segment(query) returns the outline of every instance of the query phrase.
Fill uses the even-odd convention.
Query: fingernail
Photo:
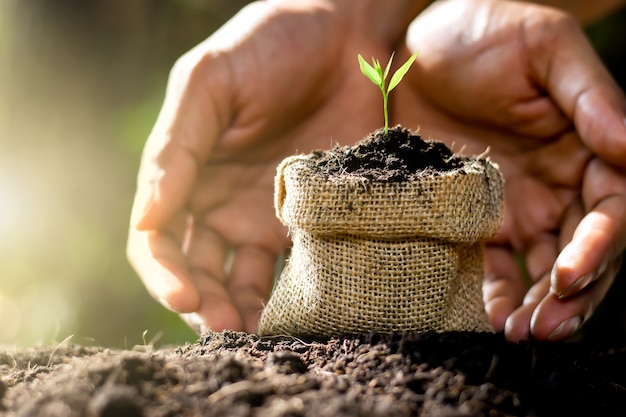
[[[596,278],[596,273],[591,273],[584,275],[578,279],[569,287],[564,291],[558,294],[558,298],[565,298],[571,295],[576,293],[586,287],[591,282]]]
[[[169,310],[170,310],[177,313],[182,313],[173,307],[171,303],[163,297],[159,296],[157,296],[157,298],[158,302],[168,309]]]
[[[190,313],[180,314],[180,316],[183,320],[192,330],[199,334],[205,333],[208,329],[204,321],[199,314],[194,312],[195,313]]]
[[[574,333],[582,324],[582,317],[578,316],[566,320],[560,323],[550,334],[547,339],[549,341],[553,341],[562,339]]]
[[[185,311],[181,309],[177,308],[171,304],[168,300],[163,297],[159,296],[157,296],[157,300],[165,307],[169,310],[174,312],[178,314],[185,314],[190,313],[189,311]]]

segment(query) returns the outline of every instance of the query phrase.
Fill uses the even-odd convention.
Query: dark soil
[[[141,351],[122,351],[91,347],[63,346],[18,352],[0,352],[0,395],[3,415],[10,416],[273,416],[619,416],[626,415],[626,351],[587,343],[524,343],[519,345],[506,343],[501,334],[463,333],[354,336],[324,341],[305,341],[293,338],[261,338],[243,333],[207,333],[195,344],[177,348]]]
[[[336,147],[327,151],[316,151],[312,153],[312,158],[320,172],[326,178],[339,175],[354,175],[373,181],[399,182],[413,179],[420,176],[436,174],[462,168],[468,159],[454,155],[444,143],[430,140],[424,141],[420,135],[400,126],[396,126],[388,130],[387,135],[382,128],[374,132],[353,146]]]
[[[0,351],[0,416],[69,417],[262,416],[275,417],[346,416],[496,417],[503,416],[626,416],[626,347],[592,338],[570,343],[507,343],[501,334],[466,332],[351,336],[326,340],[304,340],[286,337],[261,338],[243,332],[206,333],[193,345],[153,350],[149,345],[137,350],[118,350],[62,344],[58,346],[18,351]],[[436,142],[425,141],[404,129],[394,128],[386,136],[379,132],[354,147],[339,148],[312,156],[328,168],[326,175],[336,175],[344,170],[372,181],[400,181],[411,176],[462,168],[463,160],[452,156],[448,148]],[[613,318],[622,316],[609,309],[602,316],[610,330],[620,329]],[[622,291],[615,289],[616,305],[623,314]]]

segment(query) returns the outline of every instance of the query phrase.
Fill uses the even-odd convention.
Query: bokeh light
[[[161,334],[160,343],[181,343],[194,340],[195,336],[176,315],[167,311],[151,299],[125,258],[125,241],[140,151],[158,112],[163,96],[168,73],[176,58],[209,35],[235,12],[244,2],[121,0],[3,0],[0,4],[0,255],[0,344],[21,346],[43,343],[56,343],[74,334],[74,340],[108,346],[127,347],[143,343],[143,332],[148,331],[148,339]]]

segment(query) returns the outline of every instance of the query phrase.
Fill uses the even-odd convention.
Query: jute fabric
[[[498,169],[487,160],[470,160],[462,167],[448,172],[418,176],[407,181],[391,182],[370,181],[350,174],[325,177],[309,156],[293,156],[284,160],[278,168],[275,186],[275,205],[278,218],[289,228],[293,243],[290,257],[261,316],[259,330],[260,335],[329,336],[375,332],[476,330],[491,331],[482,300],[483,258],[483,241],[497,234],[503,219],[503,181]]]

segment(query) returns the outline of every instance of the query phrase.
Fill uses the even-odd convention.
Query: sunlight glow
[[[10,342],[13,342],[20,328],[21,320],[21,314],[19,309],[15,302],[10,298],[0,294],[0,345]]]
[[[17,226],[20,215],[20,194],[18,190],[17,184],[10,182],[5,175],[0,175],[0,243],[5,244],[11,239],[17,230]]]

